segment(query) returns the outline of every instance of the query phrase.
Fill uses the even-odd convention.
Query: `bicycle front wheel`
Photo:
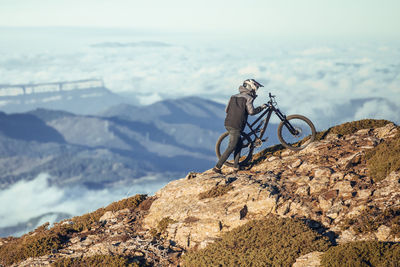
[[[286,117],[286,121],[281,122],[278,127],[278,137],[283,146],[292,150],[297,151],[301,150],[308,146],[312,142],[314,141],[316,135],[316,131],[313,123],[309,119],[304,116],[295,114],[297,115],[291,115]],[[289,130],[291,127],[295,130],[295,134]]]
[[[246,134],[242,133],[241,134],[241,149],[240,154],[239,165],[243,165],[245,164],[251,159],[252,155],[252,149],[251,140]],[[219,138],[216,144],[215,150],[218,158],[219,159],[224,152],[228,146],[229,142],[229,133],[225,131]],[[234,166],[234,153],[233,151],[224,164],[231,167]]]

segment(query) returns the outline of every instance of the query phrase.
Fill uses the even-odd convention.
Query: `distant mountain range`
[[[134,102],[112,92],[102,85],[80,89],[66,90],[57,90],[57,83],[50,83],[51,89],[48,89],[46,84],[42,85],[41,90],[49,90],[47,91],[32,93],[21,93],[23,88],[31,85],[19,85],[15,88],[11,85],[0,85],[0,110],[9,113],[15,113],[26,112],[38,108],[42,108],[54,110],[61,110],[79,114],[95,114],[121,103],[132,103]],[[10,94],[6,94],[6,86],[9,87]],[[35,87],[39,87],[41,85],[34,85]]]
[[[189,170],[201,171],[211,167],[215,162],[214,146],[218,137],[223,131],[224,105],[196,97],[190,97],[176,100],[167,100],[143,107],[121,104],[113,107],[97,116],[91,115],[78,115],[68,112],[43,109],[37,109],[26,113],[12,114],[0,113],[0,188],[4,189],[17,181],[34,179],[39,173],[48,173],[51,177],[51,183],[61,186],[84,185],[89,188],[96,189],[133,179],[156,173],[164,173],[166,177],[177,177],[185,175]]]
[[[215,143],[220,134],[225,131],[223,124],[225,114],[224,105],[197,97],[188,97],[179,99],[161,101],[147,106],[137,106],[120,102],[116,105],[111,105],[111,101],[101,109],[97,106],[98,115],[78,115],[70,111],[45,109],[41,108],[22,113],[0,114],[0,190],[20,180],[31,180],[41,173],[48,173],[52,178],[50,182],[58,186],[83,185],[91,189],[99,189],[128,180],[161,173],[166,179],[185,175],[189,171],[202,171],[213,166],[216,160],[214,149]],[[276,136],[276,125],[271,124],[267,133],[269,140],[266,146],[278,143]],[[354,106],[360,106],[371,99],[354,100]],[[84,106],[96,106],[94,99],[86,99]],[[75,90],[76,95],[83,90]],[[104,89],[97,89],[98,94]]]

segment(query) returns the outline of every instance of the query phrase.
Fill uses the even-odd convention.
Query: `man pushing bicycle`
[[[233,151],[234,153],[234,167],[235,171],[239,170],[239,162],[241,146],[240,136],[246,125],[248,115],[255,115],[259,113],[268,106],[265,104],[256,108],[253,107],[253,102],[257,95],[256,93],[259,87],[263,87],[263,85],[253,79],[246,79],[239,88],[239,94],[232,95],[231,97],[225,111],[226,111],[225,126],[229,134],[229,144],[227,148],[221,156],[215,166],[212,170],[217,173],[221,173],[221,168]]]

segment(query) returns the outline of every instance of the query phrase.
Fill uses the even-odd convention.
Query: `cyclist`
[[[225,126],[229,134],[229,143],[227,148],[215,166],[212,170],[217,173],[221,173],[221,169],[223,165],[232,152],[234,152],[234,170],[239,171],[239,160],[241,147],[240,136],[246,125],[248,114],[253,115],[257,114],[268,106],[264,104],[254,109],[253,102],[257,96],[256,93],[259,87],[263,87],[263,85],[253,79],[246,79],[239,88],[239,94],[232,95],[231,97],[225,111],[226,111]]]

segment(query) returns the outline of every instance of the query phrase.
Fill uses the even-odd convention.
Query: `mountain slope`
[[[393,242],[400,242],[400,164],[397,160],[400,154],[400,129],[388,121],[360,121],[334,127],[318,135],[318,140],[302,151],[295,152],[277,147],[270,148],[256,156],[252,164],[245,170],[235,173],[224,166],[222,175],[207,171],[203,173],[191,173],[185,178],[171,182],[152,197],[141,197],[143,202],[133,207],[125,203],[135,200],[138,196],[126,199],[90,214],[68,220],[49,230],[39,230],[49,233],[71,227],[77,230],[64,237],[65,241],[57,245],[57,253],[42,253],[43,257],[27,259],[18,266],[48,263],[72,257],[79,263],[81,257],[93,260],[96,255],[107,255],[97,261],[111,260],[116,255],[132,263],[144,264],[144,261],[159,266],[176,265],[184,260],[187,266],[206,266],[212,263],[229,262],[256,263],[264,255],[260,249],[276,251],[274,263],[289,259],[284,265],[305,266],[319,266],[323,264],[340,264],[345,258],[350,266],[364,261],[374,262],[375,266],[385,266],[396,263],[399,257],[400,246]],[[380,165],[385,171],[381,175],[371,174],[376,162],[375,154],[387,151]],[[11,249],[18,240],[3,239],[0,254]],[[384,258],[377,258],[375,249],[379,249]],[[274,229],[270,231],[265,230],[265,223]],[[187,250],[187,255],[182,260],[181,253]],[[33,236],[26,234],[24,243]],[[246,243],[246,238],[253,238],[251,243]],[[363,249],[363,254],[357,254],[358,249]],[[86,227],[78,228],[84,221]],[[352,241],[364,241],[361,243],[348,243]],[[354,254],[339,256],[346,252]],[[251,255],[245,251],[253,251]]]
[[[183,99],[162,101],[151,106],[139,108],[127,105],[115,106],[107,115],[99,116],[77,115],[63,111],[40,109],[18,114],[0,114],[0,136],[1,174],[0,185],[4,188],[20,180],[32,179],[42,172],[48,172],[52,177],[52,182],[59,185],[88,184],[100,188],[129,179],[142,177],[150,173],[163,173],[167,177],[182,175],[189,170],[203,170],[214,164],[215,158],[214,149],[215,141],[223,129],[223,105],[198,98]],[[162,117],[162,113],[158,113],[160,106],[179,107],[184,109],[170,108],[166,118]],[[130,110],[140,110],[131,114]],[[206,121],[210,122],[205,129]],[[142,114],[148,114],[146,119]]]
[[[208,100],[197,97],[187,97],[179,99],[161,101],[150,105],[142,107],[138,107],[127,105],[122,105],[116,106],[100,114],[102,116],[144,123],[153,122],[156,127],[167,134],[178,143],[183,144],[186,146],[199,149],[205,148],[213,150],[217,139],[220,134],[225,131],[223,124],[225,116],[225,106]]]
[[[167,213],[176,223],[169,229],[168,237],[187,247],[204,246],[218,236],[226,229],[231,229],[254,219],[263,217],[271,213],[283,216],[300,216],[320,222],[322,226],[336,233],[341,233],[340,227],[343,222],[358,216],[370,201],[374,201],[374,206],[380,209],[399,208],[400,201],[393,201],[400,197],[399,188],[399,172],[390,173],[383,181],[374,181],[368,174],[365,161],[362,157],[367,149],[371,149],[384,140],[394,136],[399,131],[392,123],[373,131],[369,129],[361,130],[353,134],[341,137],[330,134],[323,140],[315,142],[300,152],[285,150],[263,159],[256,159],[257,164],[244,171],[234,174],[226,168],[223,175],[218,175],[208,172],[193,175],[194,179],[182,179],[171,182],[156,194],[157,199],[153,204],[145,221],[149,228],[154,227]],[[201,192],[206,192],[218,186],[230,186],[231,188],[227,193],[217,198],[210,197],[200,202],[197,196]],[[197,218],[196,222],[189,225],[184,223],[187,217]],[[345,230],[339,239],[346,241],[351,239]],[[249,217],[238,214],[246,205]],[[398,240],[394,237],[387,236],[388,240]]]

